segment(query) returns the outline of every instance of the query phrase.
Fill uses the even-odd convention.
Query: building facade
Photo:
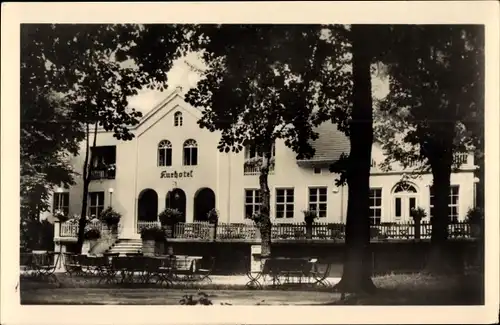
[[[220,222],[231,223],[249,222],[247,217],[259,208],[259,153],[249,147],[239,153],[221,153],[217,149],[220,134],[200,128],[197,123],[202,113],[184,101],[180,91],[176,90],[143,117],[140,123],[131,130],[135,136],[132,141],[121,141],[114,138],[112,133],[101,131],[97,133],[97,147],[93,155],[95,159],[88,199],[88,216],[97,215],[109,205],[122,214],[122,237],[130,238],[137,237],[138,225],[142,222],[155,221],[159,212],[168,207],[177,208],[183,213],[185,222],[204,221],[210,209],[217,208]],[[297,160],[294,152],[279,141],[275,145],[272,171],[269,176],[269,184],[271,191],[271,215],[274,223],[303,222],[303,211],[307,209],[317,210],[320,222],[344,223],[347,207],[347,186],[336,187],[335,180],[339,176],[329,172],[328,166],[349,151],[349,141],[333,124],[324,123],[318,127],[319,137],[313,144],[316,150],[315,156],[308,160]],[[385,159],[380,144],[374,142],[370,185],[371,219],[374,224],[389,222],[406,222],[410,220],[409,210],[413,207],[423,207],[430,215],[432,207],[432,174],[426,174],[401,182],[410,172],[394,164],[391,172],[384,172],[377,165]],[[462,162],[460,169],[451,175],[450,216],[451,220],[463,220],[469,208],[474,205],[475,187],[473,154],[456,156]],[[53,196],[53,209],[60,209],[73,216],[81,213],[82,182],[80,178],[75,186],[68,189],[58,189]],[[72,161],[77,171],[82,170],[85,147],[82,143],[82,152]]]

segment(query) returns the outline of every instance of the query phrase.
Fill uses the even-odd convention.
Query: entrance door
[[[203,188],[199,189],[195,195],[194,202],[194,221],[208,221],[208,216],[209,211],[215,208],[215,195],[213,191],[209,188]]]
[[[418,207],[418,199],[417,192],[414,186],[409,184],[401,184],[396,186],[395,190],[393,191],[394,195],[393,208],[395,221],[400,222],[406,222],[411,221],[411,210]]]
[[[181,219],[181,222],[185,222],[186,218],[186,197],[185,192],[181,189],[177,188],[170,191],[168,192],[166,198],[166,207],[168,207],[172,209],[176,209],[180,211],[182,213],[183,219]]]

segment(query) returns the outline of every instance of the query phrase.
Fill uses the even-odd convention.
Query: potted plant
[[[417,207],[419,208],[412,208],[410,212],[410,216],[412,217],[414,221],[415,233],[415,239],[419,240],[421,236],[421,220],[427,216],[426,212],[423,208]]]
[[[170,208],[167,208],[161,212],[158,216],[158,218],[163,229],[167,237],[173,237],[173,230],[175,226],[182,218],[182,214],[179,210]]]
[[[151,226],[149,227],[145,227],[141,228],[141,237],[143,244],[142,248],[144,256],[153,256],[158,249],[156,247],[156,243],[164,241],[165,237],[165,233],[164,233],[163,229],[157,226]]]
[[[313,225],[314,221],[318,218],[317,212],[312,210],[306,210],[304,211],[303,212],[304,216],[304,220],[306,227],[306,239],[312,239],[312,233]]]
[[[107,228],[113,232],[116,232],[118,224],[119,224],[121,218],[121,214],[117,212],[111,207],[108,207],[102,211],[100,215],[101,220],[109,227]]]
[[[482,230],[482,228],[484,224],[484,210],[478,207],[474,207],[469,209],[466,216],[466,220],[467,222],[470,226],[471,231],[471,235],[476,238],[481,236]]]
[[[211,237],[215,242],[216,236],[216,231],[218,223],[219,215],[218,211],[214,208],[207,213],[207,218],[208,222],[212,225],[210,229],[211,233]]]
[[[57,220],[55,221],[62,223],[66,222],[69,218],[62,210],[58,209],[56,210],[55,210],[53,215]]]
[[[100,237],[101,237],[101,233],[99,229],[88,225],[85,227],[84,236],[84,241],[82,249],[82,254],[88,254],[96,244]]]

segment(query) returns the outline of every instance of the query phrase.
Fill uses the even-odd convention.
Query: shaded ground
[[[184,295],[192,295],[196,298],[200,291],[206,293],[213,304],[250,305],[384,305],[479,305],[484,303],[483,296],[483,277],[478,274],[442,277],[438,277],[421,274],[393,274],[374,278],[375,283],[379,289],[377,293],[371,296],[357,295],[347,295],[346,299],[341,302],[339,293],[334,293],[332,288],[299,287],[276,290],[248,290],[242,285],[207,285],[199,289],[178,285],[173,288],[160,288],[156,286],[121,287],[115,284],[106,285],[83,281],[83,279],[71,279],[62,277],[59,284],[34,282],[29,280],[22,279],[20,284],[21,298],[21,304],[108,304],[177,305]]]
[[[128,288],[111,289],[107,288],[59,288],[57,289],[41,289],[22,292],[21,299],[21,304],[79,304],[106,305],[110,304],[125,305],[179,305],[179,301],[186,295],[192,295],[196,298],[199,291],[194,289]],[[341,297],[337,294],[322,292],[303,291],[265,290],[253,291],[247,290],[204,290],[214,305],[226,304],[239,305],[313,305],[322,304],[332,301],[332,294]]]
[[[336,300],[329,303],[333,305],[484,305],[484,280],[482,275],[476,274],[437,277],[423,274],[410,274],[408,275],[400,274],[398,275],[389,275],[373,278],[374,282],[378,289],[376,294],[372,295],[348,295],[344,301]]]

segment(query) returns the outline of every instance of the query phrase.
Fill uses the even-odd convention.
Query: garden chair
[[[64,264],[66,273],[72,278],[73,274],[78,275],[82,275],[83,273],[82,268],[78,260],[78,255],[71,253],[66,253],[68,252],[64,253]]]
[[[313,285],[321,285],[325,287],[332,285],[328,282],[327,278],[329,275],[331,268],[331,262],[325,261],[321,263],[326,265],[323,271],[318,270],[318,262],[316,261],[312,270],[310,274],[312,276],[313,280]]]
[[[33,266],[35,273],[35,277],[42,279],[46,279],[50,281],[51,278],[56,282],[58,282],[57,278],[54,273],[59,261],[60,254],[52,252],[45,252],[45,253],[33,255]]]
[[[202,262],[202,267],[196,270],[196,274],[200,276],[199,281],[204,282],[202,281],[207,281],[208,283],[212,283],[212,279],[210,277],[214,269],[215,265],[215,259],[214,257],[210,257],[203,261]],[[205,265],[203,265],[203,262],[205,262]]]
[[[163,284],[164,282],[168,284],[172,285],[174,280],[175,280],[173,271],[174,273],[175,256],[165,256],[161,257],[156,257],[160,262],[160,266],[156,272],[156,274],[155,274],[158,278],[157,283]]]

